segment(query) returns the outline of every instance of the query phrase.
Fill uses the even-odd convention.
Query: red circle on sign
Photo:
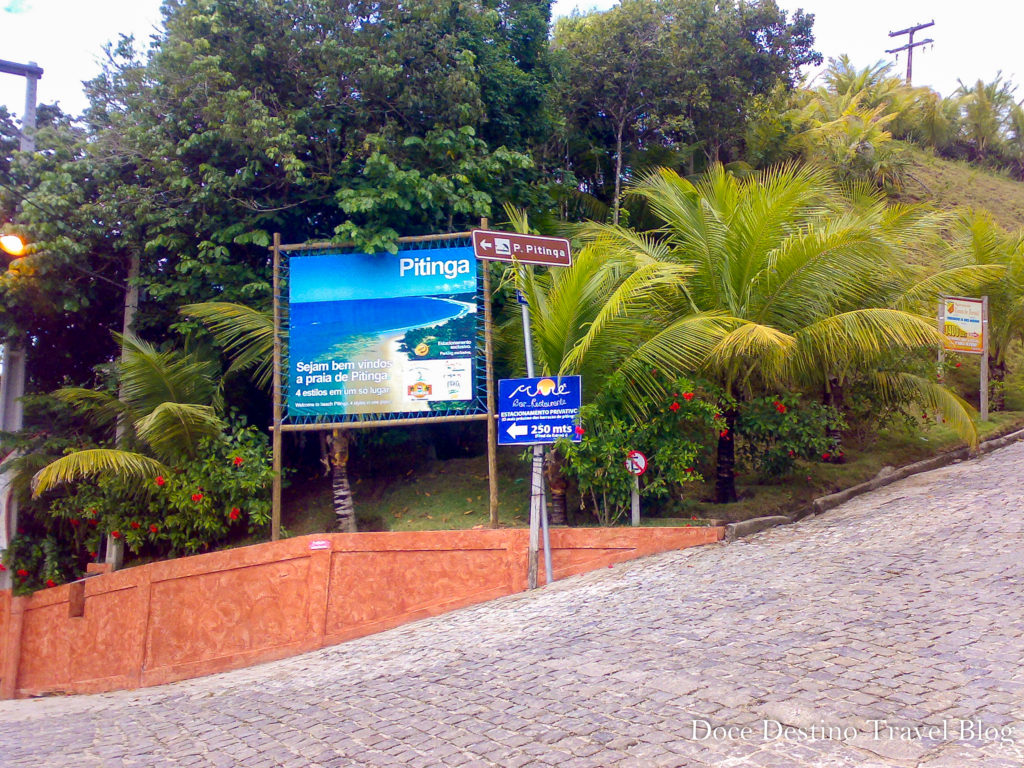
[[[628,453],[625,465],[630,474],[640,476],[646,471],[648,462],[647,458],[643,453],[634,450]]]

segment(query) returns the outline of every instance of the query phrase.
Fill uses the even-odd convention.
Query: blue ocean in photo
[[[294,303],[290,305],[291,347],[289,356],[294,360],[312,361],[332,353],[354,339],[379,336],[412,328],[427,326],[462,316],[470,310],[471,305],[464,301],[435,297],[398,297],[396,298]]]

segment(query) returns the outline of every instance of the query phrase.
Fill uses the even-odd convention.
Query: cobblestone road
[[[558,583],[548,590],[507,598],[282,662],[146,691],[0,703],[0,766],[224,766],[533,766],[897,766],[1021,768],[1024,753],[1024,443],[975,460],[902,481],[815,518],[740,541],[658,556]]]

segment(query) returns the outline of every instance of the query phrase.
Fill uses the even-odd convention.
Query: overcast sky
[[[1017,0],[807,0],[803,3],[778,0],[780,6],[790,10],[800,7],[815,14],[816,47],[828,58],[847,52],[859,68],[889,56],[884,52],[906,41],[889,39],[888,32],[935,19],[935,26],[917,34],[917,40],[933,37],[935,46],[915,49],[914,84],[930,86],[947,95],[956,88],[958,77],[968,84],[979,78],[991,81],[1001,69],[1003,76],[1023,84],[1016,94],[1018,100],[1024,99],[1024,47],[1020,42],[1024,20],[1024,2]],[[134,34],[137,40],[146,40],[160,23],[160,0],[0,0],[0,58],[23,63],[34,61],[46,71],[39,86],[40,102],[59,101],[65,110],[78,114],[86,105],[80,82],[98,73],[103,44],[123,33]],[[16,76],[0,74],[0,102],[20,116],[24,108],[24,81]],[[573,7],[610,7],[610,0],[597,1],[557,0],[555,15],[569,13]],[[905,53],[899,59],[898,72],[905,71]]]

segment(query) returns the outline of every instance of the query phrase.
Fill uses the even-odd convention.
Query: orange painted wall
[[[0,680],[1,682],[5,674],[7,655],[9,624],[10,605],[12,596],[10,590],[4,590],[0,592]]]
[[[53,692],[97,692],[161,684],[289,656],[526,589],[528,532],[519,529],[314,535],[146,565],[86,579],[83,616],[70,616],[72,584],[43,590],[26,600],[20,635],[13,631],[11,592],[0,592],[0,690],[19,696]],[[562,578],[640,556],[719,541],[723,528],[552,529],[551,542],[555,578]]]

